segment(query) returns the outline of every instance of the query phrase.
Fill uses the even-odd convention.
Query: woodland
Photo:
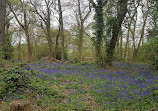
[[[0,0],[0,111],[157,111],[158,107],[158,22],[158,0]]]

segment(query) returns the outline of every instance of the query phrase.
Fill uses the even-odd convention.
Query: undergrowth
[[[115,69],[111,70],[99,69],[94,65],[85,63],[75,64],[48,63],[47,63],[40,63],[35,64],[31,64],[28,66],[21,67],[21,66],[12,67],[8,69],[2,69],[0,76],[3,78],[0,78],[1,81],[0,84],[1,85],[0,90],[1,100],[8,102],[19,99],[26,99],[30,100],[34,102],[34,108],[36,109],[40,107],[41,111],[44,110],[52,111],[57,110],[65,111],[70,110],[82,110],[113,111],[120,110],[139,111],[143,111],[155,109],[158,109],[157,102],[158,104],[158,73],[153,71],[149,68],[143,65],[135,64],[126,64],[120,63],[114,64]],[[10,93],[3,93],[8,92]]]

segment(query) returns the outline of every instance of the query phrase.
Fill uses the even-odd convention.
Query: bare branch
[[[85,30],[84,32],[93,43],[96,44],[96,41],[93,39],[92,38]]]
[[[89,2],[89,10],[85,17],[84,16],[83,21],[85,21],[91,12],[91,8],[92,8]]]
[[[46,21],[38,11],[36,7],[32,2],[32,0],[30,0],[30,4],[34,7],[35,11],[34,11],[46,24]]]
[[[16,20],[21,27],[24,28],[24,26],[19,20],[15,12],[14,12],[10,1],[6,0],[9,7],[9,8],[13,14]]]

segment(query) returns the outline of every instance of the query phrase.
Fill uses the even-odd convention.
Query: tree
[[[34,4],[32,1],[33,0],[30,0],[31,5],[34,7],[34,11],[40,18],[43,22],[43,24],[41,21],[41,27],[44,31],[46,35],[47,43],[48,41],[49,53],[49,57],[53,57],[53,48],[52,50],[53,45],[51,35],[50,33],[51,33],[50,29],[51,31],[51,9],[53,2],[53,0],[44,0],[43,4],[44,3],[46,7],[46,10],[43,8],[41,4],[42,4],[41,2],[34,0]],[[44,22],[45,28],[43,25]]]
[[[151,16],[151,18],[150,21],[151,19],[150,24],[151,24],[150,27],[152,27],[148,29],[148,40],[155,37],[158,37],[158,7],[157,9],[158,5],[158,1],[156,0],[152,0],[154,1],[149,1],[150,5],[149,3],[149,7],[153,7],[151,8],[149,8],[149,13]]]
[[[90,9],[85,13],[87,14],[82,13],[85,12],[86,8],[85,9],[84,11],[82,7],[81,9],[81,2],[82,1],[78,0],[78,6],[77,4],[78,8],[78,13],[79,17],[77,18],[80,19],[76,21],[78,21],[79,35],[79,58],[81,62],[82,58],[82,52],[83,42],[84,28],[84,24],[86,20],[90,14],[91,10],[91,7],[90,2],[88,8]]]
[[[95,1],[97,2],[96,4],[93,0],[89,0],[95,10],[95,18],[94,16],[95,22],[96,22],[94,27],[95,31],[96,38],[95,41],[96,45],[95,43],[96,51],[96,63],[101,66],[102,63],[100,62],[102,61],[101,58],[101,50],[103,35],[104,27],[103,12],[104,5],[105,5],[107,1],[99,0]]]
[[[60,26],[59,29],[55,32],[59,33],[56,35],[55,43],[55,47],[54,56],[55,59],[57,57],[57,53],[59,42],[60,29]]]
[[[136,47],[133,53],[133,58],[134,60],[137,56],[142,40],[143,42],[145,28],[147,21],[148,15],[149,1],[149,0],[146,1],[146,6],[143,5],[142,7],[143,16],[143,25],[141,31],[140,40],[139,40],[137,48]],[[144,9],[145,7],[145,10],[143,10]]]
[[[138,8],[140,5],[140,0],[136,1],[138,0],[134,1],[131,1],[130,9],[127,11],[128,16],[126,17],[127,21],[126,19],[127,25],[127,34],[125,48],[124,57],[124,61],[125,59],[127,54],[127,50],[129,43],[130,36],[130,32],[131,32],[133,36],[132,37],[133,43],[133,47],[135,51],[135,32],[137,17],[137,12]],[[134,26],[133,29],[132,31],[132,26]]]
[[[0,61],[2,61],[3,57],[3,52],[2,54],[3,51],[4,39],[6,35],[5,34],[5,30],[6,16],[6,0],[0,0]],[[0,68],[2,64],[1,63],[3,62],[0,62]]]
[[[115,3],[117,4],[116,16],[111,18],[113,19],[113,22],[110,24],[112,25],[111,29],[112,28],[111,30],[112,36],[109,43],[107,48],[106,51],[106,58],[105,62],[106,60],[106,65],[108,66],[112,66],[113,56],[114,52],[118,37],[118,35],[121,29],[121,26],[125,16],[126,16],[127,10],[127,8],[128,0],[119,0]]]
[[[15,31],[14,29],[11,29],[11,21],[13,20],[13,16],[12,16],[10,11],[7,7],[6,12],[6,20],[5,27],[6,37],[4,39],[4,58],[5,60],[9,60],[13,58],[13,50],[14,48],[11,43],[12,41],[12,36]]]
[[[61,1],[59,0],[58,1],[59,15],[59,23],[60,27],[59,25],[60,29],[61,41],[61,48],[62,46],[61,53],[61,59],[63,63],[65,60],[65,44],[64,46],[65,42],[64,30],[63,25],[63,18],[61,5]]]
[[[30,36],[29,31],[29,26],[31,22],[29,16],[27,14],[28,10],[27,9],[27,3],[24,1],[20,0],[20,6],[22,11],[23,17],[23,22],[20,22],[20,21],[17,14],[15,12],[11,3],[11,2],[8,1],[7,4],[8,2],[9,7],[15,18],[18,23],[25,33],[27,45],[28,52],[27,56],[29,61],[31,62],[33,60],[32,55],[32,49]]]

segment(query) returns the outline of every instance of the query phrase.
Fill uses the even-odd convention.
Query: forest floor
[[[7,110],[9,108],[9,104],[14,100],[18,100],[23,99],[30,100],[33,105],[33,110],[36,111],[149,111],[151,110],[156,111],[158,108],[158,72],[153,71],[148,65],[132,63],[133,64],[123,63],[113,63],[114,68],[109,70],[101,69],[94,65],[81,63],[82,64],[66,64],[56,63],[52,62],[54,63],[49,63],[29,64],[29,68],[25,68],[25,70],[30,70],[29,77],[31,81],[28,88],[24,88],[22,92],[18,92],[11,94],[4,98],[0,102],[0,111],[2,110],[2,102],[3,104],[3,111]]]

